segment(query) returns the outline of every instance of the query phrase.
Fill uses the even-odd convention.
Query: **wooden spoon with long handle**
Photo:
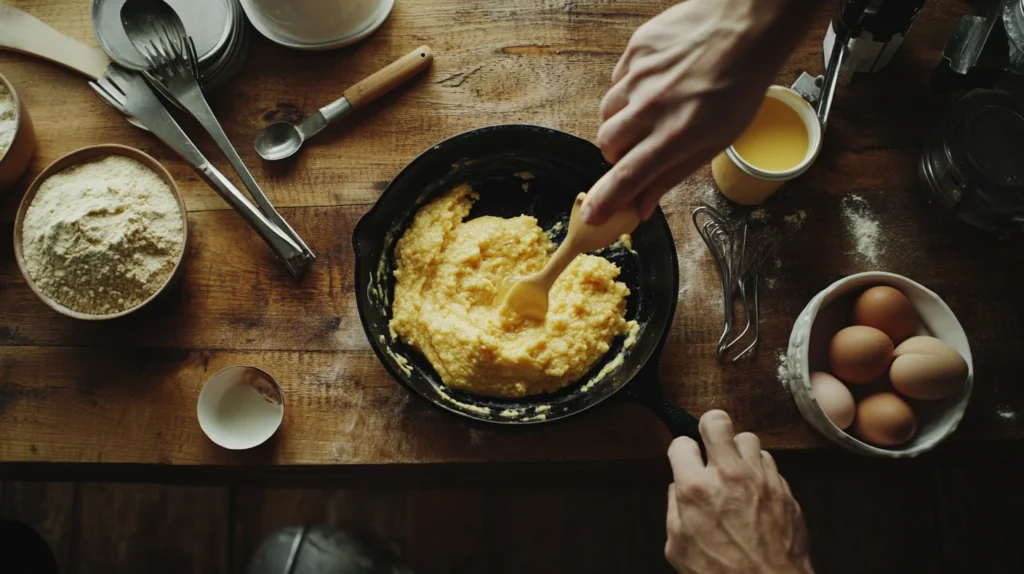
[[[0,48],[30,54],[62,65],[79,72],[92,79],[97,79],[103,75],[110,61],[106,54],[100,49],[66,36],[34,17],[13,7],[0,5]]]
[[[599,225],[589,225],[583,221],[581,213],[586,194],[581,192],[575,200],[571,213],[566,237],[541,271],[521,278],[505,280],[494,300],[501,314],[510,309],[522,316],[535,319],[544,319],[548,309],[548,294],[554,282],[568,266],[579,254],[608,246],[625,234],[631,233],[640,222],[639,214],[635,206],[630,206],[612,215],[606,222]]]

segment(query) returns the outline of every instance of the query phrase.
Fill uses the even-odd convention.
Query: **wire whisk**
[[[753,331],[751,342],[730,360],[734,363],[752,356],[756,353],[760,335],[759,323],[760,303],[758,290],[760,273],[764,263],[775,251],[778,242],[770,235],[753,233],[748,222],[736,222],[710,206],[700,205],[692,213],[694,225],[715,259],[722,285],[724,325],[717,346],[716,353],[719,361],[725,361],[729,351]],[[745,325],[740,333],[734,336],[735,306],[737,292],[744,311]]]

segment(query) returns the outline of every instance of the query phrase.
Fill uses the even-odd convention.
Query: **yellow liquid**
[[[752,122],[733,144],[734,149],[741,158],[754,167],[768,171],[783,171],[791,169],[800,164],[806,157],[809,145],[809,136],[804,123],[798,112],[782,101],[770,97],[766,97]]]

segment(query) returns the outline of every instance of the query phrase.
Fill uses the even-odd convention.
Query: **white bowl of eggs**
[[[892,458],[913,457],[930,450],[955,431],[964,414],[973,386],[973,363],[967,337],[953,312],[935,293],[906,277],[884,272],[866,272],[840,279],[816,295],[797,318],[791,335],[787,357],[788,383],[801,414],[816,430],[835,443],[855,453]]]

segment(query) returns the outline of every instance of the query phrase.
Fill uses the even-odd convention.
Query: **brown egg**
[[[828,418],[840,429],[847,429],[853,421],[856,413],[856,408],[853,397],[849,389],[840,381],[828,373],[822,372],[812,372],[810,376],[810,384],[813,396]]]
[[[852,315],[852,322],[857,325],[869,326],[880,330],[888,335],[894,344],[898,344],[914,334],[919,324],[919,318],[916,310],[908,298],[900,290],[887,286],[877,286],[869,289],[859,296],[855,304]]]
[[[911,398],[921,400],[935,400],[954,394],[962,388],[968,376],[968,366],[963,357],[954,349],[942,341],[932,337],[918,336],[907,340],[894,350],[895,359],[890,369],[890,379],[893,387],[900,393]]]
[[[855,433],[866,442],[879,446],[889,447],[898,446],[905,443],[911,439],[916,431],[916,419],[911,407],[903,400],[894,393],[883,392],[869,396],[861,401],[857,406],[856,419],[854,425]]]
[[[829,361],[832,373],[844,382],[859,384],[869,383],[881,377],[889,367],[893,358],[893,343],[885,333],[875,328],[866,326],[852,326],[840,330],[832,339],[829,351]]]

